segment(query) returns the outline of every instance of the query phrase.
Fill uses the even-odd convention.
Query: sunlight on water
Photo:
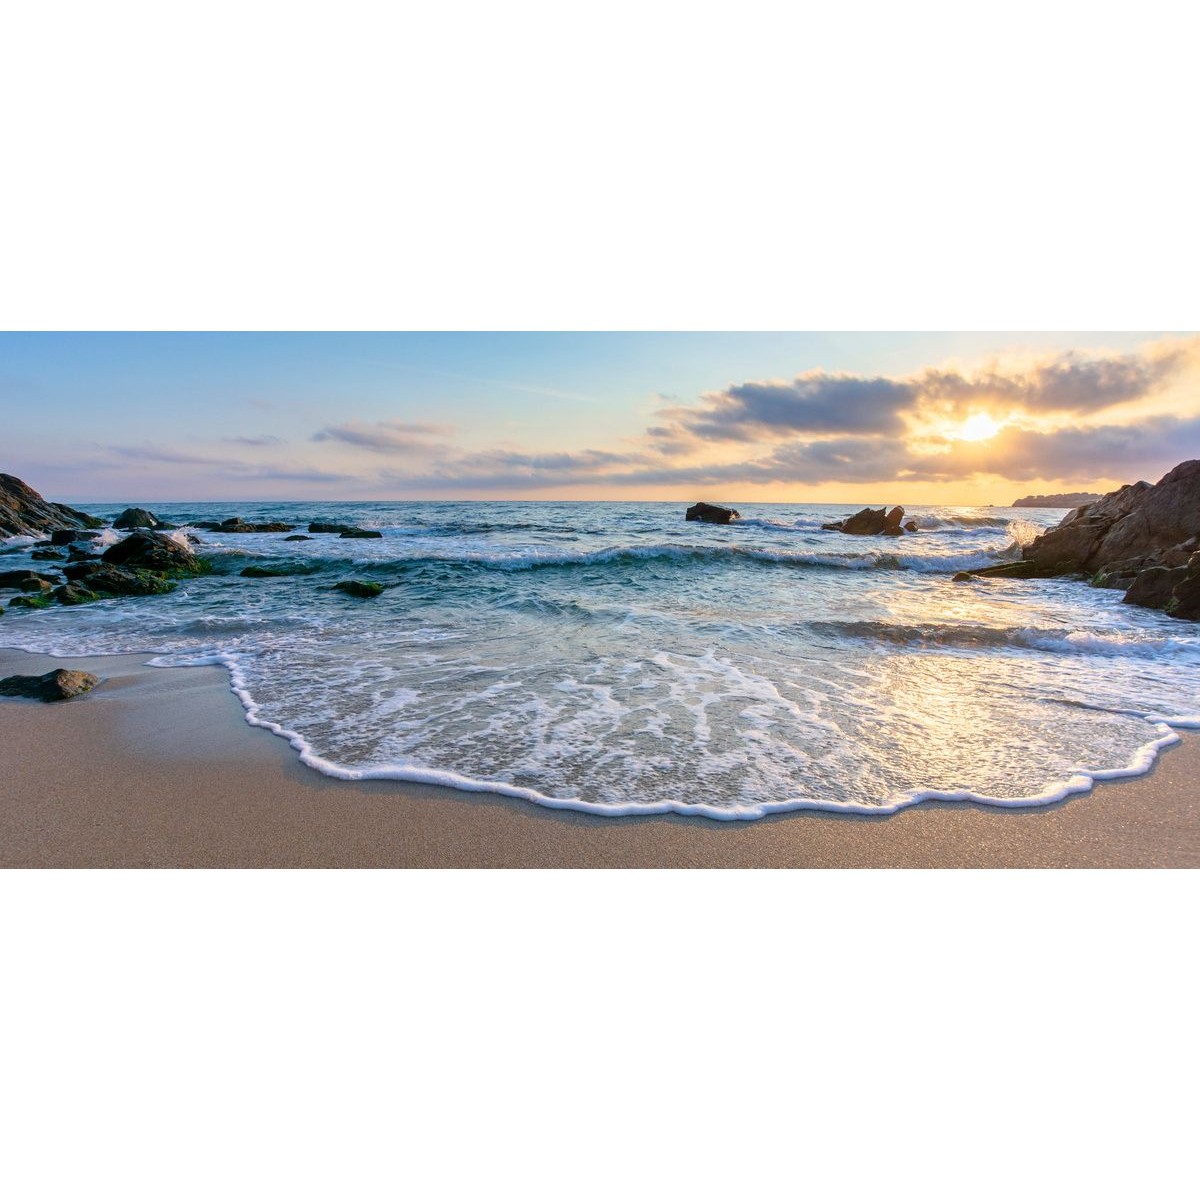
[[[289,734],[312,764],[333,774],[432,779],[617,813],[672,810],[738,818],[801,807],[887,812],[932,792],[1011,801],[1049,798],[1080,787],[1080,773],[1125,768],[1166,732],[1157,722],[1192,718],[1200,643],[1194,626],[1120,603],[1120,595],[1061,580],[951,582],[954,572],[999,561],[1063,514],[1003,509],[913,509],[922,532],[899,539],[854,538],[819,527],[851,510],[835,506],[740,505],[745,520],[724,528],[683,522],[681,504],[447,503],[241,505],[246,520],[348,521],[380,528],[383,539],[358,542],[325,535],[289,544],[279,535],[202,534],[217,571],[166,596],[6,616],[5,644],[60,653],[152,651],[165,663],[224,662],[255,721]],[[266,559],[313,564],[318,573],[274,580],[241,578],[242,567]],[[232,515],[229,507],[165,505],[155,511],[179,523]],[[382,582],[386,589],[376,601],[351,600],[331,588],[349,576]]]

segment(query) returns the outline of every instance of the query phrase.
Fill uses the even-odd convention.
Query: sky
[[[0,333],[0,471],[16,475],[50,498],[70,502],[526,498],[982,504],[1007,504],[1025,494],[1114,488],[1137,479],[1156,480],[1180,460],[1200,456],[1200,336],[1181,333],[178,333]]]

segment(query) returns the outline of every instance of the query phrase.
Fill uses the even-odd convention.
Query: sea
[[[141,652],[159,666],[221,665],[250,722],[288,739],[308,766],[337,778],[430,782],[615,817],[670,813],[729,821],[808,808],[882,816],[924,801],[963,800],[1002,806],[1046,805],[1091,788],[1093,781],[1144,772],[1180,728],[1200,728],[1200,628],[1122,602],[1121,593],[1066,580],[953,580],[954,573],[1019,557],[1020,546],[1064,517],[1064,510],[911,507],[920,531],[897,539],[850,536],[820,528],[862,506],[735,503],[743,518],[725,527],[685,521],[682,503],[432,501],[375,503],[146,504],[163,519],[197,535],[215,570],[166,595],[4,613],[0,644],[62,656]],[[380,540],[341,539],[334,533],[288,543],[284,534],[218,534],[193,527],[236,515],[247,521],[341,522],[381,531]],[[285,562],[317,568],[311,574],[266,579],[241,577],[243,567]],[[56,566],[26,559],[28,539],[9,539],[0,568]],[[384,585],[376,599],[353,599],[332,586],[351,577]],[[107,504],[81,506],[110,522],[120,510]]]

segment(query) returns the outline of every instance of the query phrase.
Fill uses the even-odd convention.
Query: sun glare
[[[985,440],[992,437],[1002,428],[1002,424],[987,414],[977,413],[969,417],[951,436],[958,440],[976,441]]]

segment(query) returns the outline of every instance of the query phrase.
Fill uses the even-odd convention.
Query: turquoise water
[[[0,643],[55,654],[151,651],[163,666],[223,662],[251,720],[288,736],[312,766],[332,774],[432,780],[615,815],[668,811],[736,819],[804,807],[885,813],[935,794],[1001,803],[1045,803],[1087,787],[1094,776],[1144,770],[1175,724],[1196,724],[1197,627],[1119,603],[1122,595],[1067,581],[950,581],[955,571],[1016,556],[1016,545],[1064,514],[1041,510],[910,508],[923,531],[900,539],[855,538],[818,528],[858,506],[737,504],[745,519],[726,528],[686,523],[682,503],[416,502],[411,503],[147,505],[173,523],[226,518],[341,521],[380,529],[383,539],[285,542],[283,534],[223,535],[198,531],[217,570],[165,597],[106,601],[81,608],[5,613]],[[282,559],[318,564],[318,574],[276,579],[241,579],[244,565]],[[382,582],[383,596],[364,602],[335,592],[333,582],[352,577]],[[82,506],[110,520],[115,506]],[[19,553],[0,560],[14,568],[27,562]]]

